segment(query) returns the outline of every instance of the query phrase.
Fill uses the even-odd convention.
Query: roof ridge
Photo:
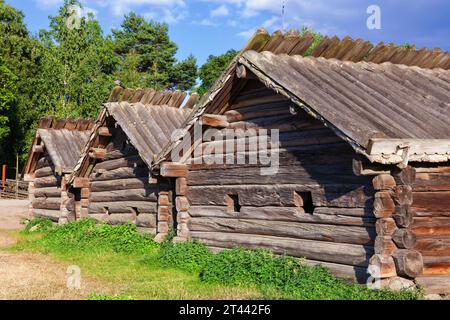
[[[198,93],[192,93],[187,101],[185,101],[189,93],[178,90],[173,91],[167,90],[157,90],[149,88],[144,89],[142,88],[124,88],[120,86],[116,86],[112,91],[107,102],[122,102],[135,103],[139,102],[145,105],[166,105],[170,107],[179,108],[183,107],[190,108],[198,101]]]
[[[73,131],[84,131],[91,130],[94,125],[94,121],[89,119],[74,119],[70,118],[64,119],[57,119],[56,117],[50,116],[51,117],[46,117],[39,119],[37,129],[54,129],[56,130],[65,129]]]
[[[316,46],[311,32],[302,34],[296,30],[291,30],[284,33],[279,30],[270,35],[264,28],[259,28],[242,50],[241,53],[249,50],[253,50],[258,52],[269,51],[275,54],[299,55],[305,56],[309,50],[311,57],[321,57],[329,59],[333,58],[344,61],[358,62],[363,61],[375,63],[381,63],[388,62],[410,66],[415,66],[427,69],[441,68],[446,70],[450,70],[450,52],[444,51],[438,48],[432,49],[423,48],[417,50],[415,46],[408,48],[396,45],[392,43],[386,45],[382,42],[376,45],[368,41],[361,39],[354,40],[349,35],[341,39],[336,36],[331,37],[325,36]]]

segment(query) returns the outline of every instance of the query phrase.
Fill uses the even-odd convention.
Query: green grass
[[[319,266],[314,267],[306,266],[301,260],[286,256],[278,256],[263,250],[250,251],[237,248],[214,254],[201,244],[194,242],[175,244],[168,241],[160,245],[156,243],[150,238],[137,233],[135,226],[130,224],[118,226],[98,224],[91,220],[83,220],[63,226],[39,227],[39,224],[46,225],[45,221],[31,222],[43,236],[38,238],[28,227],[22,236],[25,241],[16,246],[13,250],[30,250],[50,254],[58,259],[79,266],[83,272],[119,287],[120,294],[113,296],[93,292],[88,298],[96,300],[157,299],[302,299],[407,300],[423,298],[421,291],[406,291],[398,292],[369,290],[364,286],[348,283],[332,276],[328,270]]]

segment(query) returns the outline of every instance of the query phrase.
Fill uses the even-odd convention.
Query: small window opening
[[[315,209],[313,202],[312,196],[312,192],[294,192],[293,196],[293,200],[296,207],[300,207],[304,209],[305,213],[313,214]]]
[[[104,207],[103,210],[104,214],[109,215],[110,215],[109,207]]]
[[[229,212],[232,212],[237,213],[241,211],[241,206],[239,203],[239,196],[237,195],[227,195],[227,204]]]

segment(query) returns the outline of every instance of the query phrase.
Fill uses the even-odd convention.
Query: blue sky
[[[263,26],[271,32],[282,28],[281,9],[284,1],[285,5],[284,25],[285,29],[298,28],[305,25],[326,35],[350,36],[354,38],[362,38],[377,43],[381,41],[401,44],[408,43],[415,44],[419,47],[440,48],[450,51],[450,0],[334,0],[161,0],[82,0],[86,10],[94,13],[105,31],[109,33],[111,28],[119,27],[124,14],[132,10],[150,19],[166,22],[170,25],[170,36],[179,46],[178,58],[183,59],[191,53],[196,56],[200,64],[204,62],[209,54],[220,54],[231,48],[240,49],[258,27]],[[23,11],[28,28],[33,32],[48,27],[48,15],[54,15],[63,0],[6,0],[7,3]],[[378,5],[381,11],[381,30],[368,30],[366,23],[369,16],[367,9],[369,5]]]

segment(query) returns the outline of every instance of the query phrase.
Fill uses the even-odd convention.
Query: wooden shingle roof
[[[187,133],[203,114],[222,114],[226,111],[229,101],[238,91],[237,68],[243,66],[258,79],[274,90],[292,100],[292,102],[320,120],[372,161],[388,164],[399,164],[409,160],[415,161],[444,162],[450,160],[450,53],[437,49],[432,50],[409,48],[380,44],[376,46],[362,40],[353,40],[348,37],[341,40],[336,37],[323,39],[316,47],[312,48],[313,36],[308,34],[301,36],[296,32],[268,34],[264,29],[260,29],[235,58],[213,86],[197,105],[183,128]],[[180,142],[173,142],[162,151],[155,162],[155,167],[169,158],[170,152]]]
[[[87,170],[89,161],[89,153],[91,149],[96,147],[99,128],[104,125],[106,118],[111,116],[126,134],[131,143],[136,149],[143,160],[150,168],[154,158],[170,141],[174,131],[183,126],[198,98],[197,94],[193,94],[188,98],[187,93],[178,91],[156,91],[152,89],[124,89],[120,87],[116,87],[112,92],[107,102],[104,106],[89,138],[83,149],[69,181],[72,182],[77,177],[81,177],[87,174]]]
[[[40,156],[40,153],[33,152],[37,146],[43,146],[51,159],[57,173],[70,173],[78,160],[80,152],[87,140],[94,124],[93,121],[81,119],[77,120],[68,119],[66,120],[58,120],[51,117],[42,119],[38,122],[38,126],[32,146],[30,149],[28,158],[23,171],[24,175],[30,174],[34,172],[36,164]]]

